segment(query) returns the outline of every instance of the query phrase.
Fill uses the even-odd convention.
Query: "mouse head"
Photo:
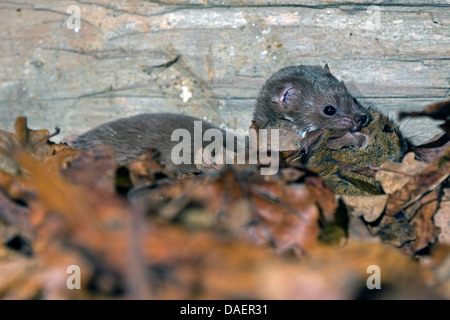
[[[382,192],[381,186],[375,178],[344,167],[349,165],[358,168],[366,168],[370,166],[379,166],[386,162],[400,162],[407,151],[408,141],[402,135],[397,125],[386,116],[374,110],[369,110],[372,121],[359,132],[338,132],[327,129],[314,145],[309,146],[308,153],[301,159],[304,166],[317,168],[323,179],[334,189],[337,194],[358,195],[378,194]],[[311,132],[307,136],[314,134],[316,132]]]
[[[369,111],[372,121],[359,132],[350,133],[350,132],[343,133],[332,130],[326,130],[317,143],[310,148],[310,152],[308,156],[307,165],[312,165],[323,166],[329,158],[359,167],[367,167],[368,164],[378,166],[385,162],[400,162],[407,150],[408,142],[403,136],[397,124],[386,116],[372,109]]]
[[[270,77],[263,87],[258,98],[255,112],[266,112],[266,118],[273,117],[293,122],[297,127],[307,132],[319,129],[348,130],[353,132],[361,130],[369,121],[370,114],[356,99],[351,96],[343,82],[338,81],[331,73],[327,65],[323,68],[319,66],[292,66],[281,69]]]

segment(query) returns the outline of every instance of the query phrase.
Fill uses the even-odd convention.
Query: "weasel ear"
[[[287,107],[293,103],[298,97],[298,94],[295,89],[291,86],[286,86],[280,91],[278,97],[278,101],[282,106]]]
[[[322,68],[326,71],[324,72],[331,73],[329,68],[328,64],[325,64],[324,68]]]

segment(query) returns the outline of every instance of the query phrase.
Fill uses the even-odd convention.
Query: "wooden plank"
[[[376,98],[382,110],[417,110],[430,103],[450,97],[450,7],[448,1],[398,1],[394,4],[356,0],[351,2],[310,0],[297,4],[290,1],[261,1],[255,0],[211,1],[121,1],[117,0],[63,1],[46,0],[0,1],[0,17],[2,24],[0,31],[0,128],[11,131],[15,116],[28,115],[30,125],[36,128],[51,128],[56,125],[62,128],[62,136],[79,133],[104,121],[143,112],[169,111],[196,115],[220,125],[233,128],[249,126],[255,98],[265,79],[281,67],[294,64],[328,64],[335,75],[345,81],[354,95],[366,102]],[[78,33],[67,28],[67,8],[74,4],[81,8],[81,28]],[[414,120],[414,128],[423,128],[425,134],[415,141],[423,141],[437,132],[436,125],[420,120]],[[176,62],[165,68],[159,66],[178,58]]]

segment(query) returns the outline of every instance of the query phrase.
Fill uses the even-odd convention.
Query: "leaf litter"
[[[306,299],[450,299],[449,177],[450,169],[448,131],[424,145],[412,147],[402,162],[373,163],[334,161],[332,175],[319,175],[315,168],[305,168],[300,161],[303,152],[326,135],[316,134],[305,148],[285,135],[284,146],[293,145],[300,150],[282,150],[283,166],[275,176],[262,176],[258,166],[224,166],[202,173],[177,176],[159,164],[157,150],[152,149],[134,162],[121,166],[113,163],[113,151],[103,146],[88,152],[75,150],[64,144],[54,144],[49,139],[54,135],[46,130],[29,130],[23,117],[16,120],[15,133],[0,132],[0,284],[0,297],[4,299]],[[428,116],[445,121],[441,128],[449,129],[448,103],[442,103],[410,116]],[[337,171],[365,186],[352,189],[356,194],[342,194],[335,188]],[[367,289],[368,266],[379,265],[382,275],[381,291]],[[80,266],[82,290],[67,290],[68,266]],[[340,140],[334,135],[328,144],[337,149],[352,143],[363,144],[359,139]]]

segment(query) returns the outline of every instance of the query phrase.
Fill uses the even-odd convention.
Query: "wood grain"
[[[382,110],[394,116],[400,110],[419,110],[428,104],[450,98],[450,5],[448,1],[419,1],[407,0],[392,2],[355,0],[351,2],[310,0],[301,2],[244,0],[134,1],[104,0],[76,1],[46,0],[0,1],[0,119],[0,128],[11,132],[16,115],[28,116],[30,128],[62,127],[62,137],[80,133],[102,122],[138,113],[166,111],[196,115],[228,128],[249,128],[254,101],[260,87],[268,76],[283,66],[295,64],[328,64],[335,75],[346,82],[351,91],[364,103],[372,102]],[[416,135],[415,142],[424,141],[439,131],[435,123],[418,118],[404,125],[405,136]],[[69,5],[78,5],[81,10],[81,29],[77,32],[66,27]]]

